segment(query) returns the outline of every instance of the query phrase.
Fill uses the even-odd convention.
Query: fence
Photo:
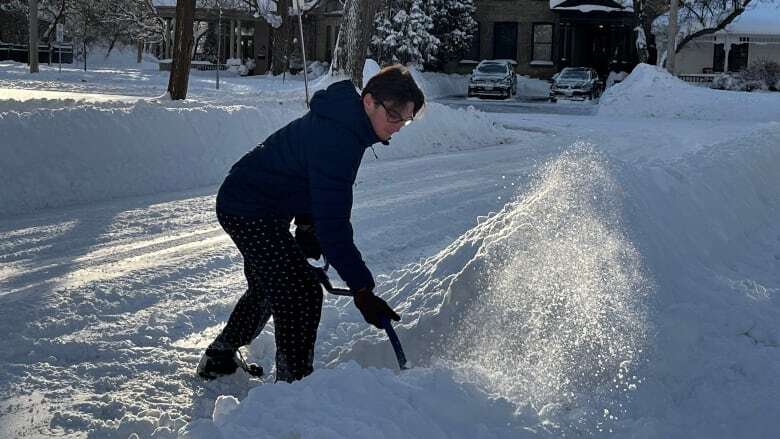
[[[204,71],[214,71],[218,69],[221,71],[227,70],[228,66],[225,64],[221,64],[217,65],[207,61],[201,61],[193,60],[191,63],[190,68],[195,70]],[[159,61],[159,71],[170,71],[172,67],[172,60],[168,59]]]
[[[703,84],[707,84],[712,83],[713,79],[718,75],[716,74],[681,74],[676,76],[682,80],[690,83]]]
[[[69,64],[73,62],[73,48],[71,44],[55,45],[51,47],[45,46],[39,46],[38,51],[39,59],[39,63],[59,63],[61,58],[62,63]],[[8,43],[0,42],[0,61],[10,60],[22,63],[29,63],[29,50],[28,45]]]

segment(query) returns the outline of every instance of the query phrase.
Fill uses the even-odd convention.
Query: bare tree
[[[126,43],[135,42],[137,46],[137,62],[141,63],[142,53],[145,42],[159,41],[163,38],[164,26],[163,20],[158,14],[151,0],[102,0],[109,4],[104,19],[114,37],[109,48],[109,54],[115,42],[119,39]]]
[[[169,77],[168,90],[172,99],[177,100],[185,99],[187,94],[189,74],[193,42],[193,30],[194,22],[195,0],[178,0],[176,6],[175,29],[174,42],[171,72]]]
[[[289,69],[289,65],[290,57],[294,49],[292,42],[293,37],[295,34],[295,22],[289,14],[289,10],[291,6],[291,0],[277,0],[277,13],[281,19],[280,25],[272,31],[272,71],[273,75],[277,75],[281,74]]]
[[[680,14],[681,30],[682,38],[675,49],[677,53],[689,42],[701,36],[713,33],[723,29],[731,23],[746,10],[751,3],[751,0],[688,0],[683,2]]]
[[[362,79],[364,66],[369,44],[374,28],[374,19],[382,4],[381,0],[347,0],[342,18],[341,31],[339,38],[338,52],[334,58],[334,65],[332,71],[334,76],[345,76],[350,78],[355,86],[359,88],[363,88]]]

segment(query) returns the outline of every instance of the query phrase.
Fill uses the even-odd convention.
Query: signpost
[[[216,89],[219,90],[220,88],[220,73],[221,53],[221,49],[222,37],[221,33],[222,25],[221,27],[222,13],[221,2],[217,0],[218,14],[217,40],[218,40],[217,54],[216,65]]]
[[[309,103],[309,98],[308,83],[307,70],[305,50],[304,37],[302,22],[302,16],[304,4],[304,0],[293,0],[292,5],[293,12],[298,16],[298,20],[300,37],[301,50],[303,66],[303,70],[305,85],[306,104],[308,109]]]

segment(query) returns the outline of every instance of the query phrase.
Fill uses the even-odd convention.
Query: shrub
[[[780,91],[780,64],[774,61],[763,59],[752,63],[745,69],[739,72],[722,74],[714,78],[711,88],[717,89],[739,91],[767,90],[772,91]]]

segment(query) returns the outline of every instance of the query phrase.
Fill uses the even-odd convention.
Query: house
[[[233,7],[215,8],[196,8],[193,20],[197,23],[207,23],[210,28],[215,29],[221,23],[221,49],[219,63],[223,64],[229,59],[252,59],[256,62],[255,72],[267,72],[270,62],[271,26],[260,16],[256,17],[250,10],[238,4]],[[153,0],[156,9],[164,24],[164,39],[157,47],[158,59],[171,59],[173,46],[173,31],[175,27],[175,18],[176,0]],[[205,41],[197,40],[194,59],[204,58]]]
[[[768,3],[760,3],[754,7],[746,10],[723,30],[696,38],[687,43],[676,55],[676,73],[684,75],[713,73],[718,72],[734,72],[744,69],[756,60],[769,60],[780,63],[780,6]]]
[[[637,63],[634,29],[637,23],[630,0],[475,0],[475,18],[478,23],[477,34],[470,52],[466,58],[472,63],[484,59],[508,59],[516,61],[516,72],[538,78],[548,78],[566,66],[580,66],[593,67],[606,78],[610,62],[620,62],[629,70]],[[238,2],[235,7],[222,10],[224,52],[220,63],[229,58],[255,58],[257,72],[265,72],[270,68],[271,28],[264,18],[254,15]],[[303,16],[304,33],[307,60],[332,61],[343,7],[341,0],[322,0],[315,8]],[[160,15],[166,21],[167,35],[171,34],[175,12],[175,0],[154,0]],[[219,12],[214,8],[198,8],[194,19],[215,25]],[[169,58],[171,43],[162,44],[160,51],[161,58]],[[470,68],[467,62],[461,69]]]
[[[219,63],[224,64],[229,59],[239,59],[242,63],[248,59],[253,59],[255,63],[254,73],[263,73],[269,70],[271,65],[272,27],[260,14],[255,14],[247,8],[244,3],[223,1],[221,11],[212,2],[211,7],[196,8],[194,18],[195,22],[207,23],[210,28],[216,28],[221,21],[221,51]],[[337,0],[323,0],[311,11],[302,17],[307,60],[332,61],[343,5]],[[172,36],[175,25],[176,0],[153,0],[155,8],[164,22],[164,40],[157,48],[159,58],[164,59],[172,58]],[[213,61],[215,54],[205,55],[205,41],[196,41],[196,52],[194,56],[196,60],[208,57]]]
[[[626,64],[628,69],[637,63],[634,29],[637,23],[630,0],[476,0],[476,18],[479,24],[478,43],[472,48],[471,59],[511,59],[517,61],[516,72],[534,77],[548,78],[564,67],[571,66],[593,67],[605,77],[610,63],[615,61]]]

